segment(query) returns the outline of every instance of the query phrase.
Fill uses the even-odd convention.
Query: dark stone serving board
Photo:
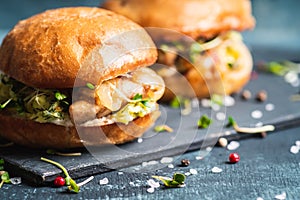
[[[22,177],[36,184],[42,184],[52,181],[57,175],[62,174],[61,170],[50,164],[41,161],[40,158],[42,156],[59,162],[66,167],[70,174],[74,179],[108,171],[114,169],[119,169],[130,166],[140,164],[147,161],[158,160],[163,157],[170,156],[177,156],[187,151],[198,150],[215,145],[220,136],[226,137],[230,140],[237,140],[255,136],[252,134],[238,134],[230,128],[226,128],[227,118],[223,121],[219,121],[215,117],[218,112],[226,113],[226,117],[231,116],[237,121],[240,126],[253,126],[259,122],[275,125],[276,130],[287,128],[300,124],[300,102],[294,102],[290,101],[290,96],[299,92],[297,88],[291,86],[281,77],[270,74],[259,73],[257,79],[251,80],[245,88],[250,90],[254,96],[261,89],[267,90],[268,98],[265,102],[257,102],[253,97],[246,101],[240,99],[240,94],[236,94],[234,97],[236,101],[235,105],[231,107],[222,107],[220,111],[214,111],[209,108],[205,108],[200,105],[194,106],[191,114],[183,117],[180,113],[180,109],[173,109],[166,105],[161,106],[162,113],[156,124],[166,124],[173,128],[174,132],[170,133],[166,132],[156,133],[151,128],[143,137],[143,142],[138,142],[137,140],[127,144],[118,146],[110,146],[99,148],[77,149],[72,151],[78,152],[82,152],[82,155],[77,157],[66,157],[54,155],[48,155],[45,150],[28,149],[14,145],[6,148],[1,148],[0,157],[4,158],[6,167],[13,175]],[[209,129],[197,129],[197,121],[202,114],[206,114],[213,119],[213,123]],[[253,119],[250,113],[254,110],[259,110],[263,112],[263,117],[260,119]],[[272,103],[275,107],[273,111],[265,111],[265,104]]]

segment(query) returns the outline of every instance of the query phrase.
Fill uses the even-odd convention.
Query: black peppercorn
[[[251,98],[252,95],[250,91],[248,90],[244,90],[241,95],[241,97],[243,100],[247,100]]]
[[[182,159],[181,161],[181,165],[184,166],[189,166],[190,162],[188,159]]]

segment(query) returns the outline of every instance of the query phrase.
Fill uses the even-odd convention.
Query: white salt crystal
[[[190,175],[191,174],[195,175],[198,174],[197,170],[195,169],[190,169],[189,173],[190,171]]]
[[[21,184],[21,177],[13,177],[15,178],[10,178],[11,183],[14,185],[15,185]]]
[[[101,179],[99,182],[100,185],[104,185],[108,184],[109,181],[108,178],[104,177],[106,178]]]
[[[295,142],[296,146],[299,146],[300,148],[300,140],[299,140]]]
[[[275,196],[276,199],[281,200],[285,200],[286,198],[286,192],[284,192],[280,194]]]
[[[299,146],[296,146],[294,145],[290,147],[290,152],[294,154],[300,153],[299,152]]]
[[[144,142],[143,141],[143,138],[138,138],[137,142],[140,143]]]
[[[189,172],[185,172],[186,177],[187,176],[191,175],[191,173]]]
[[[227,107],[232,106],[235,104],[235,101],[233,97],[226,95],[225,97],[224,95],[224,99],[223,102],[224,106],[229,106]]]
[[[223,170],[221,168],[217,167],[214,167],[210,170],[214,173],[221,173]]]
[[[148,194],[149,193],[153,193],[155,190],[155,188],[151,187],[147,189]]]
[[[255,119],[259,119],[262,118],[263,114],[260,110],[255,110],[251,112],[251,117]]]
[[[238,147],[239,149],[240,143],[236,141],[232,141],[227,145],[227,149],[230,150],[236,150]]]
[[[174,165],[173,164],[169,164],[168,167],[169,168],[173,169],[174,167]]]
[[[224,121],[226,118],[226,114],[222,112],[218,112],[217,114],[216,112],[216,119],[220,121]]]
[[[275,107],[274,105],[275,104],[269,103],[265,105],[265,110],[268,111],[273,111]]]
[[[164,157],[159,161],[163,164],[165,164],[173,162],[173,158],[171,157]]]
[[[156,180],[150,179],[147,181],[147,184],[151,187],[156,188],[160,187],[160,186],[159,182],[154,181]]]

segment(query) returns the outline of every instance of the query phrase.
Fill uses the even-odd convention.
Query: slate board
[[[14,145],[10,147],[2,148],[0,152],[0,157],[5,159],[6,168],[15,176],[20,176],[30,181],[35,184],[43,184],[54,180],[57,175],[61,174],[61,170],[50,164],[40,161],[41,156],[57,161],[66,167],[70,174],[74,179],[99,173],[103,173],[115,169],[119,169],[149,161],[158,160],[163,157],[170,156],[177,156],[187,151],[196,150],[200,150],[208,146],[212,146],[216,144],[218,137],[222,136],[226,137],[230,140],[238,140],[258,136],[250,134],[238,134],[231,129],[224,126],[228,120],[220,121],[215,119],[217,113],[222,112],[229,116],[233,116],[240,126],[254,126],[261,121],[264,124],[273,124],[279,130],[300,124],[300,102],[291,102],[289,98],[293,94],[299,93],[298,88],[293,87],[286,83],[283,78],[271,74],[259,73],[257,80],[251,80],[245,88],[250,90],[254,94],[262,89],[266,90],[268,94],[267,101],[260,103],[253,98],[247,101],[242,100],[238,94],[234,96],[236,103],[233,107],[223,107],[218,111],[203,107],[199,105],[194,106],[191,114],[186,116],[180,114],[181,110],[171,108],[166,105],[160,105],[162,113],[156,124],[167,124],[174,129],[174,133],[156,133],[151,129],[143,135],[143,140],[140,144],[137,140],[127,144],[118,146],[110,146],[99,148],[78,149],[73,151],[83,153],[78,157],[65,157],[46,154],[46,150],[36,150],[28,149]],[[205,113],[213,119],[213,123],[209,129],[198,129],[196,125],[199,117]],[[263,117],[260,119],[253,119],[250,113],[254,110],[259,110],[263,112]],[[266,111],[265,107],[269,102],[276,107],[273,111]],[[143,170],[147,170],[146,166]]]

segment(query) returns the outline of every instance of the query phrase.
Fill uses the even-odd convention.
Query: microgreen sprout
[[[10,178],[8,172],[4,171],[1,176],[0,189],[4,183],[11,183]]]
[[[60,101],[65,99],[68,97],[66,95],[59,92],[55,92],[55,98]]]
[[[79,192],[80,188],[76,183],[70,176],[68,172],[64,166],[59,163],[49,159],[42,157],[41,156],[41,160],[52,164],[61,169],[66,177],[65,178],[66,185],[67,185],[69,190],[72,191],[73,191],[77,193]]]
[[[157,132],[164,132],[165,131],[169,132],[173,132],[173,129],[167,125],[163,124],[164,125],[158,125],[154,127],[154,131]]]
[[[91,83],[87,83],[86,85],[89,89],[94,90],[95,88],[95,86]]]
[[[247,133],[251,134],[260,133],[264,132],[273,131],[275,130],[275,126],[271,125],[266,125],[258,127],[242,127],[238,126],[237,122],[231,116],[228,118],[228,122],[227,127],[233,127],[236,132],[241,133]]]
[[[81,156],[81,153],[80,152],[74,153],[65,153],[57,151],[53,149],[48,149],[46,152],[51,155],[67,156]]]
[[[178,173],[174,173],[173,178],[166,177],[160,176],[151,176],[154,178],[163,182],[163,184],[167,187],[181,187],[185,186],[184,182],[186,178],[184,174]]]
[[[181,108],[179,107],[183,106],[183,110],[182,108],[181,113],[183,115],[187,115],[191,113],[191,110],[192,108],[190,99],[181,97],[180,96],[176,96],[175,99],[174,97],[170,103],[170,106],[173,108]]]
[[[200,128],[208,128],[208,127],[212,122],[212,121],[208,116],[204,114],[205,115],[202,115],[200,119],[199,119],[197,123],[199,129]]]

